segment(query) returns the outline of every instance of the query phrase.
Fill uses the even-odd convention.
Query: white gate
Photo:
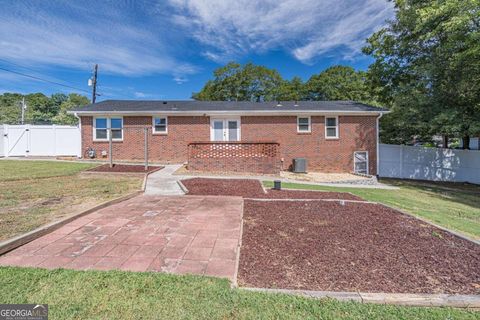
[[[81,139],[80,128],[75,126],[39,125],[4,125],[1,127],[0,156],[12,157],[17,156],[81,156]]]
[[[6,152],[6,156],[24,156],[28,155],[29,151],[28,144],[28,129],[24,126],[9,126],[6,133],[7,137]]]

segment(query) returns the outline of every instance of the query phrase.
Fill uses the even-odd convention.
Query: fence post
[[[400,158],[399,156],[400,162],[399,167],[400,171],[399,169],[400,173],[399,171],[400,178],[403,178],[403,155],[404,145],[402,145],[404,144],[400,145]]]
[[[57,142],[56,144],[57,138],[57,129],[55,123],[52,127],[54,140],[53,142],[54,150],[54,156],[57,156]]]
[[[9,147],[8,130],[8,125],[4,124],[3,127],[4,129],[3,134],[2,141],[4,149],[4,156],[7,157],[9,156]]]
[[[27,124],[26,128],[25,128],[27,143],[27,149],[25,153],[25,156],[28,157],[31,149],[31,129],[30,124]]]
[[[113,149],[112,142],[112,132],[111,128],[108,128],[109,140],[109,167],[112,168],[113,168],[113,157],[112,153]]]
[[[144,128],[144,139],[145,157],[145,171],[149,170],[148,169],[148,128]]]

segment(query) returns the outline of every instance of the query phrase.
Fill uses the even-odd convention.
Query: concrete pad
[[[243,199],[238,197],[192,196],[154,196],[142,195],[102,209],[71,222],[59,229],[35,240],[0,257],[0,265],[33,266],[51,269],[56,268],[68,268],[82,270],[90,269],[105,270],[154,271],[187,274],[208,275],[228,278],[234,282],[241,232]]]

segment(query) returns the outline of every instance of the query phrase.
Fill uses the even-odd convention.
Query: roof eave
[[[137,116],[154,115],[166,115],[189,116],[201,116],[232,115],[230,116],[239,115],[246,115],[244,116],[253,115],[297,115],[301,114],[320,115],[330,114],[343,115],[370,115],[385,114],[391,112],[387,110],[353,111],[337,110],[300,110],[259,110],[251,111],[253,110],[246,111],[210,111],[206,110],[186,111],[175,111],[171,110],[167,111],[85,111],[69,111],[66,113],[81,116],[112,115],[128,115],[132,116],[139,115]]]

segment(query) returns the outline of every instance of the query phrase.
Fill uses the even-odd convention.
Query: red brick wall
[[[369,166],[370,174],[376,174],[376,116],[339,116],[339,139],[325,139],[324,116],[311,116],[311,133],[297,133],[297,116],[246,116],[241,118],[241,135],[242,141],[274,141],[280,143],[280,158],[284,158],[283,169],[288,169],[295,157],[307,157],[309,170],[314,170],[326,172],[353,172],[353,151],[369,151]],[[149,160],[170,163],[182,163],[188,160],[188,143],[196,141],[210,141],[210,117],[189,117],[168,116],[168,135],[151,135],[152,117],[129,117],[124,118],[124,142],[114,142],[113,147],[114,159],[131,160],[144,160],[144,131],[140,128],[149,127]],[[108,142],[92,142],[92,117],[82,117],[82,148],[93,147],[99,157],[102,150],[108,151]]]
[[[308,169],[325,172],[353,172],[353,151],[369,151],[369,168],[370,174],[376,174],[376,116],[339,116],[339,139],[325,139],[325,121],[323,116],[311,116],[311,133],[297,133],[297,116],[250,116],[241,118],[241,130],[242,140],[274,140],[280,144],[280,155],[284,160],[283,169],[287,169],[291,166],[293,157],[306,157],[308,162]]]
[[[196,117],[184,117],[172,116],[168,117],[168,134],[164,135],[160,134],[152,134],[152,117],[145,116],[137,117],[123,116],[124,125],[123,142],[113,142],[113,153],[114,159],[127,160],[144,160],[144,132],[143,128],[149,128],[148,142],[149,148],[149,159],[152,161],[158,161],[168,163],[182,163],[187,161],[188,149],[188,143],[194,141],[210,141],[210,129],[209,118],[200,116]],[[99,158],[102,150],[108,151],[108,142],[99,142],[93,141],[93,117],[81,117],[82,133],[82,151],[92,146],[97,152]]]

